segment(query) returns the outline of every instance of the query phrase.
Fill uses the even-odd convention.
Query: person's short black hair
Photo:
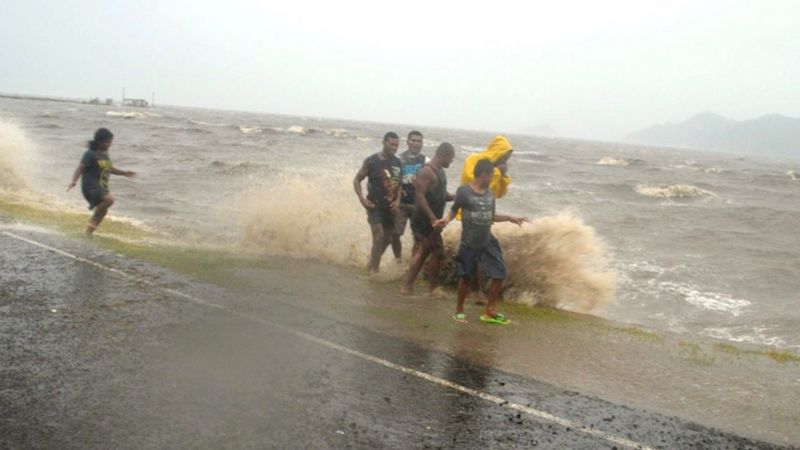
[[[383,142],[386,142],[391,139],[398,139],[399,141],[399,137],[396,132],[389,131],[384,135]]]
[[[420,131],[416,130],[413,130],[408,133],[407,139],[409,139],[413,136],[416,136],[423,137],[422,133]]]
[[[435,152],[435,157],[441,157],[456,153],[453,145],[447,142],[442,142],[437,148]]]
[[[109,130],[105,128],[100,128],[96,130],[94,135],[94,139],[88,143],[90,150],[97,150],[102,143],[107,142],[113,140],[113,133]]]
[[[489,159],[480,159],[477,163],[474,169],[474,177],[477,178],[485,173],[493,173],[494,169],[494,165],[492,163]]]

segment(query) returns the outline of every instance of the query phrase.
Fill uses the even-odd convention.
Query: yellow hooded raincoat
[[[482,152],[472,154],[466,158],[461,179],[461,185],[465,185],[474,180],[474,170],[478,161],[482,159],[489,159],[493,164],[507,155],[512,151],[512,147],[509,141],[504,137],[498,134],[490,143],[487,149]],[[507,193],[508,187],[511,183],[511,177],[502,175],[501,170],[495,167],[490,187],[495,197],[499,199]]]
[[[474,177],[474,170],[477,162],[483,159],[489,159],[493,164],[507,155],[512,151],[512,147],[509,141],[503,136],[497,135],[490,143],[487,149],[482,152],[472,154],[466,158],[461,179],[461,185],[466,185],[473,181]],[[511,183],[511,177],[503,175],[499,169],[495,166],[490,187],[496,199],[503,197],[508,191],[508,187]],[[456,218],[461,221],[461,211],[459,210]]]

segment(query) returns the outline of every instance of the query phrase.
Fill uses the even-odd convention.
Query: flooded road
[[[91,243],[37,230],[0,231],[0,329],[2,334],[0,392],[0,446],[7,448],[162,448],[169,447],[224,448],[417,448],[421,447],[496,448],[770,448],[774,445],[747,439],[666,415],[617,404],[491,367],[411,340],[378,332],[306,306],[314,292],[293,293],[262,278],[262,290],[248,293],[214,285],[98,248]],[[449,342],[470,342],[471,328],[450,327]],[[467,353],[480,353],[479,349],[462,349]]]

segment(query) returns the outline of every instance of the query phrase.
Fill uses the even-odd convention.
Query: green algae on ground
[[[523,319],[527,319],[546,322],[567,322],[576,320],[572,313],[565,311],[547,307],[537,306],[530,306],[519,303],[503,302],[502,307],[505,314],[514,320],[514,318]]]
[[[769,350],[759,353],[773,360],[782,364],[789,362],[800,363],[800,355],[798,355],[788,351]]]
[[[66,234],[75,236],[82,235],[91,216],[89,212],[84,214],[70,211],[58,211],[49,209],[43,205],[19,203],[0,196],[0,210],[19,220],[26,221],[44,226],[54,227]],[[163,236],[142,229],[130,223],[116,220],[112,216],[105,219],[102,225],[102,233],[104,234],[120,236],[130,240],[143,240],[163,238]]]
[[[389,309],[383,306],[368,305],[363,307],[366,312],[377,318],[390,319],[394,322],[403,325],[419,328],[427,328],[438,325],[442,319],[441,317],[434,317],[429,314],[423,315],[414,310],[407,310],[394,308]]]
[[[181,247],[163,247],[120,241],[111,237],[99,236],[93,240],[101,246],[110,250],[172,269],[185,274],[226,287],[236,287],[241,280],[231,274],[231,270],[238,267],[261,268],[276,270],[281,267],[264,259],[244,256],[239,256],[223,250],[209,249],[197,249]]]
[[[110,216],[106,218],[98,232],[94,236],[93,243],[109,250],[173,269],[191,276],[195,276],[204,280],[229,285],[225,270],[237,266],[277,268],[262,259],[236,255],[222,250],[190,248],[171,244],[168,236],[144,230],[130,223],[119,221]],[[84,214],[68,211],[56,211],[35,203],[31,205],[10,201],[0,195],[0,211],[20,221],[31,223],[58,230],[69,236],[82,236],[90,214]]]
[[[769,358],[781,364],[790,363],[800,363],[800,356],[793,352],[786,350],[775,350],[777,349],[763,350],[746,348],[742,348],[736,345],[728,343],[714,343],[714,349],[727,354],[737,356],[748,355]]]
[[[635,326],[629,326],[621,327],[617,326],[609,325],[609,328],[616,331],[630,335],[643,340],[660,341],[664,339],[661,335],[655,332],[648,330]]]
[[[719,351],[725,353],[738,356],[742,354],[743,350],[732,344],[728,343],[714,343],[714,349]]]
[[[678,354],[693,364],[705,366],[711,365],[717,360],[704,352],[699,344],[694,342],[680,341],[678,344]]]

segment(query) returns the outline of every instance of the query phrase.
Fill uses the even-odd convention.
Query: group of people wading
[[[436,290],[440,265],[444,255],[442,231],[455,217],[462,221],[461,241],[455,261],[458,284],[457,308],[453,319],[459,322],[467,322],[463,302],[472,289],[482,297],[480,279],[483,275],[491,280],[483,314],[479,320],[490,323],[506,324],[510,321],[495,308],[506,272],[503,255],[498,242],[491,232],[492,222],[508,221],[520,225],[528,219],[521,217],[499,214],[495,211],[495,200],[505,195],[511,182],[508,172],[508,161],[514,149],[504,136],[496,136],[485,151],[470,155],[465,161],[460,186],[453,195],[447,191],[447,179],[445,171],[455,158],[455,149],[452,144],[445,142],[439,145],[433,157],[428,160],[421,152],[423,145],[423,135],[418,131],[410,131],[407,139],[408,149],[397,157],[399,137],[394,131],[384,134],[382,150],[365,159],[354,180],[354,189],[366,212],[372,235],[372,245],[367,269],[377,273],[383,253],[391,246],[396,259],[400,260],[402,252],[401,237],[409,221],[414,237],[414,247],[410,264],[401,290],[402,294],[412,294],[415,279],[427,260],[427,275],[430,293]],[[367,177],[367,196],[363,195],[362,182]],[[451,208],[445,214],[446,204],[453,201]]]
[[[408,149],[396,157],[400,137],[392,131],[385,134],[381,151],[366,158],[354,179],[354,189],[366,212],[372,235],[372,245],[367,269],[377,273],[384,252],[391,245],[396,260],[400,260],[402,252],[401,236],[409,222],[414,236],[414,250],[401,292],[411,295],[416,277],[426,262],[430,293],[436,290],[440,265],[444,256],[442,231],[455,217],[462,221],[460,244],[455,260],[458,280],[458,300],[454,320],[465,323],[464,302],[470,290],[474,291],[486,308],[479,320],[490,323],[507,324],[509,320],[496,310],[496,303],[506,272],[502,251],[491,231],[491,223],[505,221],[521,225],[527,218],[500,214],[495,211],[495,200],[505,195],[511,182],[508,172],[508,161],[514,149],[504,136],[496,136],[485,151],[470,155],[465,161],[460,186],[454,194],[448,193],[446,171],[455,158],[455,147],[447,141],[439,145],[430,161],[422,154],[423,136],[419,131],[410,131],[407,140]],[[108,154],[113,141],[113,133],[102,127],[96,132],[74,173],[67,190],[73,189],[80,178],[83,194],[94,213],[86,227],[86,235],[91,237],[114,202],[107,183],[111,174],[135,177],[137,173],[114,168]],[[480,280],[484,276],[491,280],[487,297],[484,301]],[[362,182],[367,177],[367,196],[363,195]],[[451,201],[452,207],[446,212],[446,203]]]

